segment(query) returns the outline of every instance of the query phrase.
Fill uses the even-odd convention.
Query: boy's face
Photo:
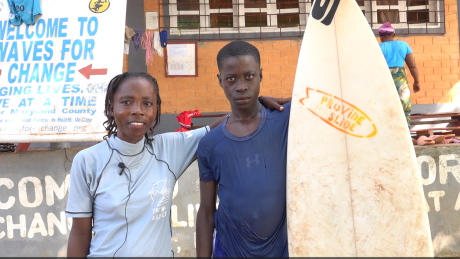
[[[149,81],[143,78],[130,78],[121,83],[114,95],[113,104],[111,108],[114,116],[117,127],[117,137],[125,141],[133,144],[138,142],[142,139],[144,135],[152,125],[155,119],[157,110],[156,95],[154,88]]]
[[[245,110],[251,107],[257,103],[260,90],[260,84],[262,80],[262,70],[253,56],[247,55],[246,56],[232,57],[227,58],[222,61],[222,67],[218,76],[220,86],[223,88],[225,94],[233,109]]]

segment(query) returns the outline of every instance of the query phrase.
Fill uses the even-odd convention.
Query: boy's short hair
[[[218,53],[217,58],[217,62],[219,71],[221,70],[222,66],[222,62],[227,58],[232,57],[236,58],[237,57],[249,55],[254,57],[256,61],[259,65],[260,67],[260,54],[257,48],[251,44],[244,41],[234,41],[224,46]]]

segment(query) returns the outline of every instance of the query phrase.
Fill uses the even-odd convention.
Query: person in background
[[[389,22],[386,22],[378,29],[381,41],[380,47],[382,51],[391,73],[402,104],[409,129],[411,121],[410,117],[411,109],[411,102],[409,86],[404,65],[406,63],[413,78],[414,78],[413,90],[416,94],[420,90],[418,70],[410,47],[406,42],[395,40],[395,31]]]

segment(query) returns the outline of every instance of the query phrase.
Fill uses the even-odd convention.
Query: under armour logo
[[[255,154],[255,158],[256,159],[252,160],[248,157],[246,158],[247,166],[249,169],[251,166],[251,164],[255,162],[257,166],[260,162],[259,160],[258,157],[259,159],[259,154]]]

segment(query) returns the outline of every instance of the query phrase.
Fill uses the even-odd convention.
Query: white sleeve
[[[155,136],[154,145],[154,151],[157,158],[166,162],[173,173],[174,173],[178,179],[196,157],[196,153],[200,139],[208,132],[210,131],[209,126],[186,132],[174,132],[162,134]]]
[[[89,188],[89,184],[92,179],[90,175],[86,166],[85,156],[80,151],[75,157],[73,161],[70,173],[70,177],[69,192],[67,206],[65,216],[68,217],[77,218],[92,217],[92,213],[93,199]]]

